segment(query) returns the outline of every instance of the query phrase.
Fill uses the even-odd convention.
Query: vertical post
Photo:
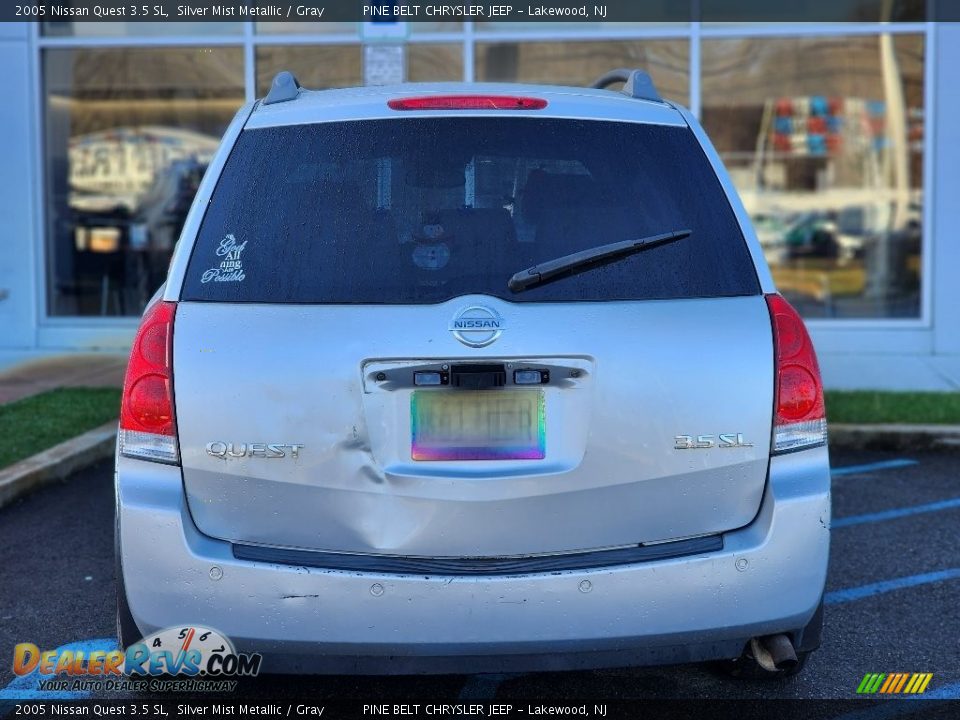
[[[691,25],[689,59],[689,107],[691,112],[698,120],[702,121],[701,112],[702,108],[701,99],[701,33],[700,4],[699,0],[691,0]]]
[[[464,21],[463,60],[463,78],[464,82],[474,82],[475,78],[475,59],[474,36],[474,21]]]
[[[254,21],[246,21],[244,24],[244,72],[245,100],[249,102],[255,99],[257,94],[256,81],[254,34]]]

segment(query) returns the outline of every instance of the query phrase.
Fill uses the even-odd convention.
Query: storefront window
[[[52,37],[73,37],[77,38],[92,37],[100,38],[136,36],[141,37],[157,37],[168,36],[242,34],[243,30],[243,22],[214,21],[197,22],[103,21],[84,21],[79,22],[69,21],[44,21],[41,26],[42,35]],[[131,10],[138,6],[130,5]]]
[[[50,315],[138,315],[164,278],[173,249],[198,184],[229,121],[244,100],[242,49],[224,48],[48,49],[42,55],[45,94],[46,214],[48,233],[48,311]]]
[[[787,37],[781,25],[773,37],[725,37],[737,31],[716,32],[718,0],[702,0],[698,8],[705,25],[700,47],[700,106],[704,126],[721,154],[752,218],[778,287],[809,318],[918,318],[921,313],[923,186],[925,34],[913,32]],[[234,46],[190,47],[93,47],[95,37],[209,34],[229,38],[243,31],[243,23],[93,23],[45,22],[42,36],[91,37],[80,49],[41,40],[40,56],[44,83],[48,315],[136,316],[165,275],[171,252],[197,186],[228,122],[245,98],[243,38]],[[361,23],[255,23],[255,95],[264,97],[276,72],[291,69],[305,87],[318,89],[403,81],[460,81],[464,76],[464,43],[428,33],[463,31],[462,22],[412,24],[405,38],[364,42]],[[477,23],[473,73],[476,80],[586,85],[611,68],[636,66],[650,72],[659,91],[667,98],[690,105],[690,40],[682,38],[558,40],[549,34],[586,28],[578,23]],[[920,0],[839,0],[831,6],[841,20],[923,20]],[[673,23],[685,34],[690,13],[688,3],[662,3],[662,22],[590,24],[596,31],[637,31]],[[324,33],[326,42],[285,44],[283,38],[269,33]],[[740,0],[724,8],[751,7],[752,0]]]
[[[321,89],[364,85],[364,58],[361,45],[277,46],[260,46],[257,50],[257,96],[261,97],[266,94],[276,73],[284,69],[293,72],[303,87],[311,89]],[[463,57],[462,46],[457,44],[430,44],[392,44],[389,49],[395,51],[386,55],[386,61],[400,65],[396,74],[398,81],[420,82],[443,81],[459,81],[463,79]],[[378,43],[374,49],[385,50],[388,46]],[[367,74],[372,77],[376,74],[372,71]]]
[[[463,29],[462,22],[446,21],[419,21],[410,23],[411,33],[453,32],[459,32]]]
[[[407,58],[407,81],[416,82],[459,81],[463,80],[463,54],[462,45],[411,44],[406,46]]]
[[[269,90],[272,80],[278,72],[286,70],[293,73],[303,87],[314,89],[357,86],[362,84],[362,53],[360,44],[344,45],[260,45],[256,51],[256,97],[264,97]]]
[[[920,315],[921,262],[923,202],[924,36],[883,34],[870,36],[704,40],[702,48],[702,111],[704,125],[724,160],[751,215],[777,286],[808,317],[867,318],[914,318]]]
[[[650,73],[660,93],[665,97],[687,104],[689,100],[689,44],[687,40],[646,40],[640,41],[549,42],[513,42],[479,43],[476,51],[477,79],[484,81],[526,82],[585,86],[607,71],[621,67],[645,69]]]
[[[262,34],[349,34],[358,35],[359,23],[355,22],[332,21],[326,22],[304,21],[289,21],[279,22],[259,21],[254,24],[255,32]]]

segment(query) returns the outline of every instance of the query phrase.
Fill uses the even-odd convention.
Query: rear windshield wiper
[[[606,244],[578,252],[538,264],[513,275],[508,282],[509,289],[515,293],[618,261],[624,258],[651,248],[688,237],[693,232],[687,228],[658,235]]]

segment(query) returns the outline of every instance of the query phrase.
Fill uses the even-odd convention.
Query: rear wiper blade
[[[514,274],[508,282],[509,289],[515,293],[549,282],[574,275],[598,267],[603,266],[648,249],[688,237],[692,232],[689,228],[657,235],[606,244],[541,263]]]

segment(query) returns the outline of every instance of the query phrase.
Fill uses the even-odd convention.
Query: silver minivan
[[[830,523],[830,482],[822,386],[814,350],[801,318],[777,292],[751,224],[717,154],[694,116],[658,95],[645,72],[613,71],[592,87],[436,83],[307,92],[288,72],[279,74],[266,98],[243,106],[227,130],[190,210],[165,284],[147,308],[133,346],[125,383],[116,465],[119,636],[122,645],[183,622],[215,628],[242,651],[262,653],[265,671],[351,673],[471,672],[585,668],[721,660],[735,673],[776,677],[796,672],[820,642]]]

